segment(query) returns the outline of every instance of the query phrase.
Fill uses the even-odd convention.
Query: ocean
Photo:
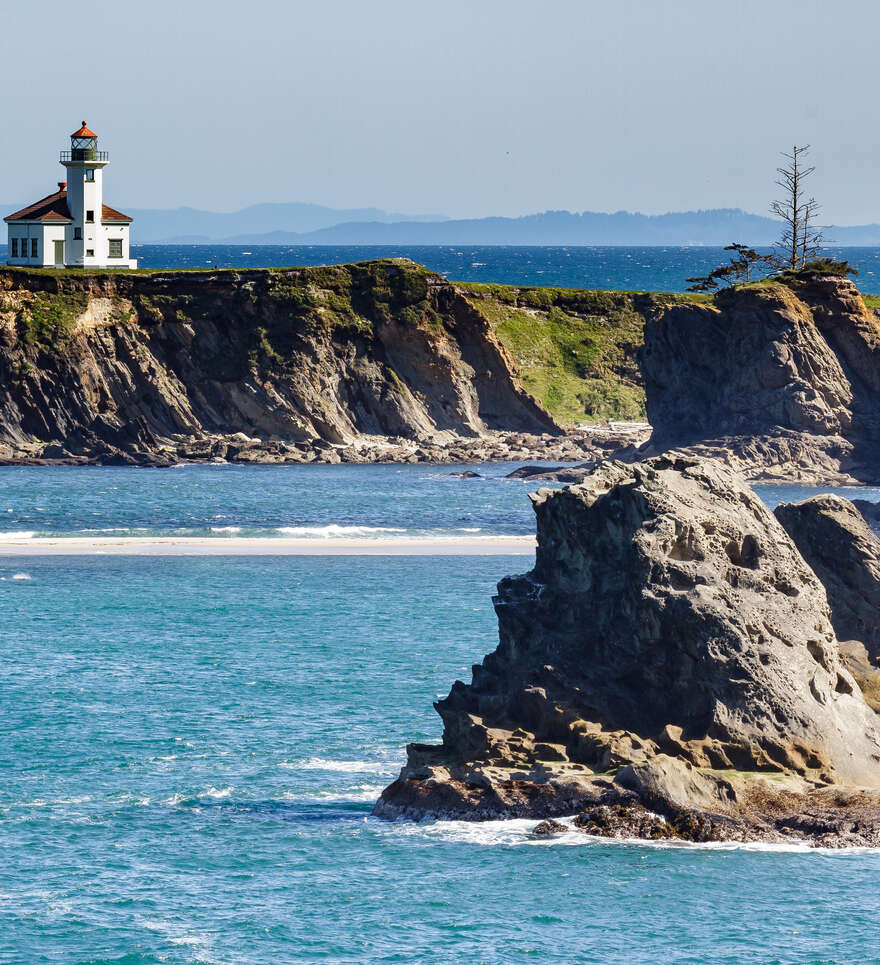
[[[228,557],[0,557],[3,642],[0,683],[4,732],[0,796],[0,962],[4,965],[283,965],[306,962],[361,963],[831,963],[876,962],[880,852],[605,842],[582,837],[535,840],[529,821],[388,823],[369,816],[374,800],[403,763],[407,741],[438,741],[442,727],[430,704],[498,642],[491,596],[500,577],[530,568],[531,556]],[[321,543],[353,530],[368,537],[534,532],[528,483],[503,477],[514,466],[478,464],[464,467],[386,466],[186,466],[174,469],[32,467],[0,470],[2,531],[73,536],[112,530],[118,534],[282,535],[290,528]],[[814,491],[777,486],[759,488],[769,505]],[[482,474],[477,480],[447,475],[466,467]],[[857,494],[880,502],[880,489],[860,489]]]
[[[290,267],[346,263],[384,257],[408,257],[456,281],[490,282],[514,285],[673,292],[686,291],[688,278],[702,275],[730,259],[721,247],[636,247],[606,246],[602,247],[442,246],[326,246],[132,245],[132,254],[145,269]],[[863,293],[880,294],[880,247],[828,247],[827,255],[847,260],[860,272],[856,281]],[[0,265],[6,261],[6,245],[0,245]]]

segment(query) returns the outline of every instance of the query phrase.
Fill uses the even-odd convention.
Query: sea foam
[[[384,775],[394,771],[396,767],[394,763],[370,761],[350,760],[330,760],[317,757],[313,757],[308,759],[299,761],[286,761],[279,763],[280,767],[293,770],[315,770],[348,773],[379,774]]]
[[[284,536],[314,538],[374,538],[408,532],[403,528],[329,524],[324,526],[296,526],[280,527],[276,530]]]

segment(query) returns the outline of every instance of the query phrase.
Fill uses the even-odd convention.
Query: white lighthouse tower
[[[109,161],[108,153],[98,150],[98,137],[83,120],[81,127],[71,135],[71,150],[61,152],[60,162],[67,170],[67,181],[58,183],[58,191],[3,219],[8,224],[9,246],[8,264],[91,268],[136,268],[137,263],[129,254],[131,218],[105,204],[103,200],[103,172]]]

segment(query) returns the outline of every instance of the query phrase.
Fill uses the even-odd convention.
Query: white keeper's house
[[[81,128],[71,135],[71,149],[61,153],[60,162],[66,169],[67,181],[58,183],[58,191],[3,219],[8,225],[8,264],[16,266],[87,268],[137,268],[137,261],[129,257],[130,227],[133,219],[103,203],[103,172],[109,161],[108,154],[98,150],[98,136],[83,122]]]

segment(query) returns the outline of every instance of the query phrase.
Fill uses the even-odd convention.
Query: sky
[[[4,78],[0,201],[22,203],[45,196],[64,175],[56,156],[85,118],[112,159],[104,177],[107,202],[118,208],[196,207],[228,212],[258,202],[293,201],[462,217],[523,214],[553,209],[659,212],[735,206],[766,214],[780,153],[795,143],[812,145],[813,190],[828,224],[880,223],[880,191],[876,190],[880,128],[875,122],[880,4],[873,0],[384,0],[174,0],[143,0],[139,3],[1,0],[0,62]]]

